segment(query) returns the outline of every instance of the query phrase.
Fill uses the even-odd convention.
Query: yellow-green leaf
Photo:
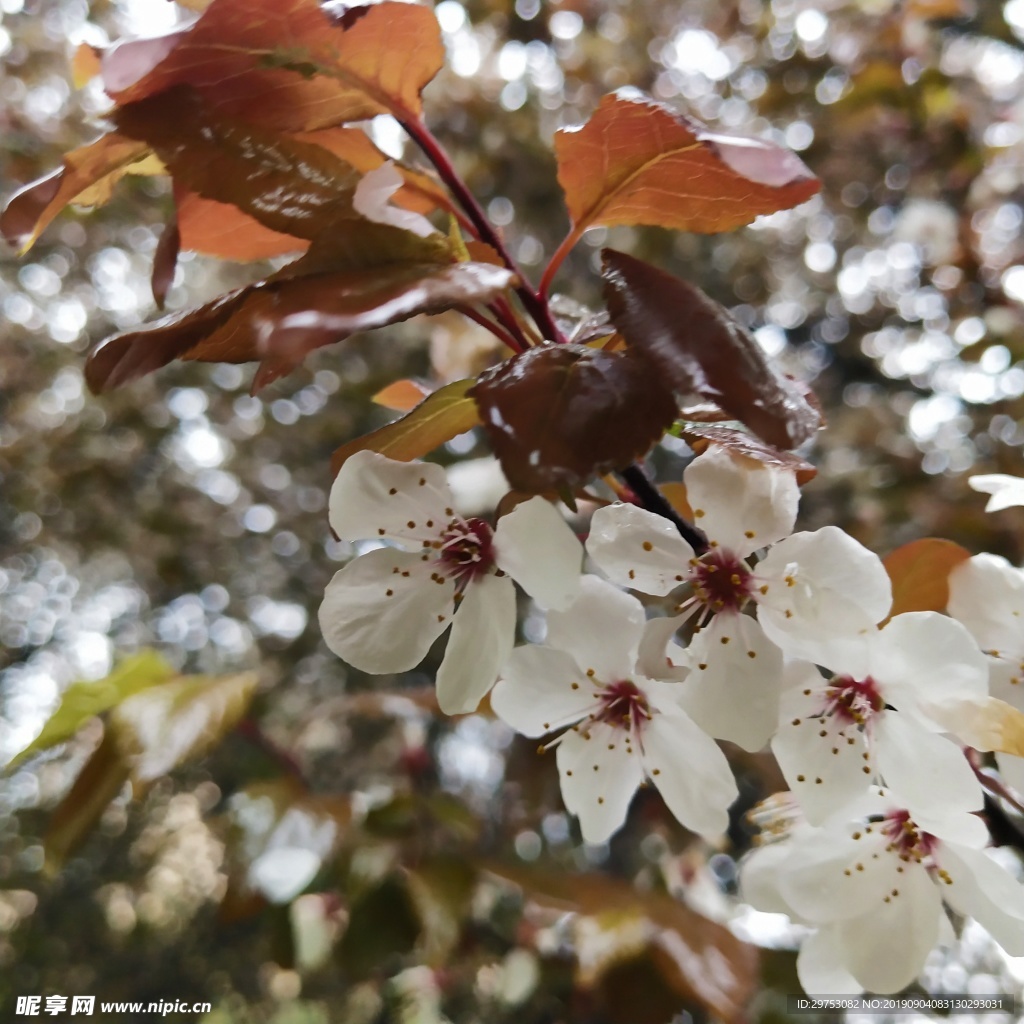
[[[134,694],[166,681],[175,674],[175,670],[156,651],[145,650],[126,658],[106,677],[101,680],[76,682],[66,689],[59,705],[38,736],[9,763],[13,766],[34,754],[68,740],[91,718],[114,707]]]
[[[477,382],[472,379],[464,379],[444,386],[432,393],[409,413],[395,421],[338,448],[332,458],[332,472],[336,475],[346,460],[358,451],[372,450],[397,460],[406,461],[423,456],[448,440],[480,424],[480,418],[476,402],[466,394],[468,389]]]
[[[200,676],[183,676],[136,694],[119,704],[111,714],[110,727],[120,750],[128,762],[133,783],[146,783],[163,776],[185,761],[201,756],[228,732],[246,711],[259,679],[253,671],[218,677]]]

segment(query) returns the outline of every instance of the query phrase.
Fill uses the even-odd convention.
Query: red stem
[[[517,293],[544,336],[558,343],[564,343],[566,339],[558,329],[547,303],[532,286],[506,247],[502,238],[487,218],[472,192],[458,174],[443,147],[421,120],[411,118],[400,122],[410,137],[414,139],[437,170],[442,179],[463,207],[473,224],[481,240],[489,244],[498,252],[506,266],[516,274],[520,282]]]
[[[458,306],[458,311],[470,319],[484,327],[497,337],[504,344],[514,352],[519,353],[525,351],[527,346],[522,343],[503,327],[493,322],[476,310],[468,306]]]

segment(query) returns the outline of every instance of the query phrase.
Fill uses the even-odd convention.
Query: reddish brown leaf
[[[646,452],[673,421],[678,407],[647,362],[635,352],[604,352],[577,345],[545,345],[515,356],[484,373],[470,393],[476,400],[492,446],[512,487],[535,492],[583,485],[594,476],[625,466]]]
[[[682,393],[696,393],[721,407],[774,447],[792,450],[811,438],[821,425],[820,415],[805,398],[801,386],[777,373],[751,334],[721,306],[696,287],[649,264],[614,250],[603,250],[605,293],[612,321],[631,347],[640,350],[657,368],[667,385]]]
[[[309,244],[308,240],[273,231],[233,205],[204,198],[179,186],[175,186],[175,195],[182,249],[220,258],[242,262],[261,260],[305,250]]]
[[[799,485],[803,486],[817,475],[817,469],[812,464],[788,451],[782,451],[746,432],[725,426],[694,423],[683,423],[680,434],[699,455],[712,443],[728,448],[732,452],[771,467],[778,467],[792,470]]]
[[[198,92],[185,85],[117,109],[111,116],[123,134],[145,142],[159,156],[179,184],[208,199],[234,205],[272,230],[308,240],[329,229],[332,220],[356,217],[351,208],[352,191],[360,179],[358,172],[322,147],[222,115],[208,106]]]
[[[408,414],[377,430],[356,439],[337,449],[332,457],[332,474],[336,475],[346,460],[358,451],[372,450],[397,460],[406,461],[423,456],[452,438],[480,424],[480,417],[476,402],[466,394],[474,382],[471,378],[447,384],[429,395]]]
[[[167,292],[173,283],[181,242],[177,213],[175,213],[164,227],[155,250],[151,280],[152,291],[157,308],[163,310]]]
[[[892,583],[893,601],[889,618],[906,612],[925,611],[945,611],[949,599],[948,578],[951,570],[970,557],[969,552],[956,543],[941,538],[924,538],[904,545],[890,553],[883,561]]]
[[[153,39],[128,40],[115,46],[103,57],[104,86],[120,105],[139,100],[184,83],[200,91],[209,104],[228,117],[246,118],[272,129],[301,131],[359,120],[390,111],[400,117],[416,117],[421,111],[420,92],[443,65],[444,51],[437,22],[429,8],[390,1],[348,12],[341,20],[334,20],[313,0],[214,0],[190,28]]]
[[[147,146],[143,143],[112,132],[65,155],[62,166],[19,190],[9,201],[0,218],[0,231],[8,242],[24,251],[31,247],[55,216],[70,203],[77,201],[86,205],[105,201],[113,184],[129,170],[130,165],[147,155]],[[106,185],[106,195],[86,198],[82,193],[101,182]]]
[[[88,760],[69,790],[53,812],[44,838],[45,866],[48,873],[56,873],[88,837],[109,803],[117,796],[129,778],[129,764],[122,756],[113,738],[108,733]]]
[[[725,926],[705,918],[665,893],[639,892],[627,881],[602,875],[547,871],[524,865],[486,862],[485,869],[521,887],[527,896],[538,903],[595,917],[614,912],[642,916],[653,924],[651,940],[659,955],[654,959],[666,980],[677,992],[707,1008],[717,1018],[726,1021],[739,1021],[759,982],[758,949],[736,938]]]
[[[466,263],[444,265],[420,263],[357,271],[346,271],[293,278],[275,278],[231,292],[197,309],[175,313],[133,331],[113,336],[93,351],[86,364],[86,382],[95,393],[108,390],[157,369],[175,359],[233,362],[262,361],[254,386],[256,390],[295,368],[312,349],[340,341],[352,334],[465,303],[487,302],[515,280],[509,271],[484,264]]]
[[[555,139],[559,181],[565,193],[576,238],[588,227],[599,225],[651,225],[704,233],[732,230],[765,214],[798,205],[814,195],[821,185],[795,154],[768,141],[712,134],[703,124],[675,111],[630,88],[605,96],[589,121],[581,127],[557,132]]]

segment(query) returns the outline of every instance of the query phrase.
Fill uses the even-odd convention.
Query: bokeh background
[[[81,366],[90,344],[153,315],[149,267],[171,200],[162,178],[125,178],[105,208],[62,214],[28,255],[0,253],[0,762],[31,741],[72,681],[105,677],[119,657],[154,647],[181,672],[259,671],[260,691],[246,718],[211,753],[136,795],[125,786],[58,871],[44,849],[52,814],[101,737],[100,722],[0,780],[0,1007],[8,1020],[18,994],[95,994],[99,999],[210,1000],[209,1024],[332,1022],[696,1022],[734,1014],[701,978],[716,964],[730,993],[752,995],[748,1020],[781,1019],[794,992],[793,929],[736,902],[736,864],[754,833],[742,813],[782,784],[768,761],[733,752],[743,795],[727,844],[711,850],[672,821],[651,793],[638,798],[628,825],[607,847],[584,847],[561,805],[553,762],[486,715],[441,720],[431,705],[431,661],[401,678],[369,679],[349,670],[322,645],[315,615],[326,581],[354,551],[332,540],[325,520],[331,450],[390,416],[369,397],[396,377],[455,380],[499,357],[488,336],[454,316],[417,320],[319,352],[291,377],[250,398],[249,367],[178,365],[100,399],[84,390]],[[565,0],[444,0],[436,6],[451,61],[426,92],[428,119],[525,268],[538,274],[567,227],[550,146],[554,129],[586,119],[604,92],[633,85],[719,129],[773,138],[797,150],[824,183],[818,198],[730,235],[698,237],[645,228],[590,231],[556,281],[567,302],[598,306],[598,249],[611,243],[694,281],[732,309],[787,371],[814,384],[830,422],[810,454],[820,473],[804,490],[803,525],[839,524],[879,553],[932,534],[1023,560],[1024,513],[987,514],[965,481],[970,472],[1022,473],[1024,410],[1024,0]],[[165,0],[0,0],[0,171],[5,197],[95,135],[106,104],[96,85],[75,92],[68,62],[77,45],[163,30],[193,14]],[[1004,957],[974,925],[928,964],[927,991],[1020,992],[1024,964]],[[167,304],[182,309],[265,273],[265,266],[227,265],[185,254]],[[464,434],[440,453],[466,506],[485,510],[498,487],[482,438]],[[385,117],[370,128],[390,154],[416,158]],[[715,921],[768,948],[758,960],[722,940]],[[660,455],[663,474],[678,474],[687,452],[681,442]],[[674,931],[697,959],[668,955],[661,937]],[[527,613],[525,635],[542,627]]]

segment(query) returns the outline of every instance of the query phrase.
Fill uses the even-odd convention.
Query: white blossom
[[[1024,505],[1024,478],[1016,477],[1004,474],[983,474],[973,476],[967,479],[969,486],[976,491],[991,495],[985,509],[988,512],[998,511],[1014,506]]]
[[[618,584],[661,597],[686,584],[691,592],[680,603],[678,625],[696,615],[699,628],[690,648],[694,670],[687,684],[686,709],[713,736],[735,742],[749,750],[761,749],[774,731],[782,683],[783,651],[800,656],[822,636],[851,633],[875,625],[887,612],[892,599],[889,579],[879,559],[835,526],[790,536],[796,515],[799,492],[793,471],[733,457],[725,448],[713,447],[690,463],[683,476],[696,522],[707,534],[710,549],[699,557],[668,520],[628,504],[616,504],[595,512],[586,549],[603,573]],[[755,551],[775,545],[756,565],[750,563]],[[744,613],[749,606],[757,606],[757,619]]]
[[[779,726],[771,746],[785,778],[811,822],[817,824],[829,814],[863,794],[875,781],[884,781],[915,814],[945,807],[968,812],[982,807],[982,789],[957,743],[941,735],[949,708],[967,701],[981,701],[987,697],[987,671],[984,659],[967,630],[952,619],[935,612],[898,614],[881,630],[874,629],[852,637],[821,638],[816,661],[830,672],[825,679],[814,664],[796,660],[785,667],[788,686],[782,700]]]
[[[1011,956],[1024,954],[1024,888],[983,850],[988,834],[979,817],[947,808],[931,816],[915,818],[897,803],[873,789],[845,813],[834,815],[818,828],[800,822],[749,855],[741,867],[741,895],[754,906],[767,912],[781,912],[815,930],[803,943],[798,960],[798,975],[807,994],[852,994],[866,989],[879,995],[901,991],[918,976],[929,953],[950,929],[942,907],[975,918]]]
[[[1000,556],[984,553],[962,562],[950,573],[948,611],[956,619],[964,624],[986,655],[990,665],[990,695],[1024,712],[1024,572]],[[996,759],[1003,777],[1020,793],[1024,794],[1024,758],[998,752]]]
[[[495,713],[515,729],[531,738],[560,733],[548,746],[555,746],[563,798],[569,811],[578,815],[583,838],[591,844],[606,841],[624,822],[633,794],[646,778],[656,786],[672,813],[687,827],[707,837],[718,836],[728,827],[728,808],[738,793],[727,759],[714,741],[688,717],[679,702],[680,685],[663,677],[675,674],[666,661],[664,619],[645,625],[644,609],[637,600],[594,576],[584,576],[579,597],[565,612],[550,612],[547,645],[524,645],[514,651],[490,699]]]
[[[401,546],[379,548],[359,556],[339,571],[328,585],[319,615],[323,635],[330,649],[361,671],[380,673],[404,672],[420,662],[439,635],[451,625],[452,633],[436,679],[440,709],[451,714],[473,711],[492,685],[513,647],[516,612],[513,578],[544,608],[566,607],[578,590],[582,547],[557,510],[539,496],[519,505],[493,528],[482,519],[459,517],[442,468],[434,464],[398,462],[367,450],[347,459],[332,487],[329,506],[330,525],[341,540],[375,539]]]

